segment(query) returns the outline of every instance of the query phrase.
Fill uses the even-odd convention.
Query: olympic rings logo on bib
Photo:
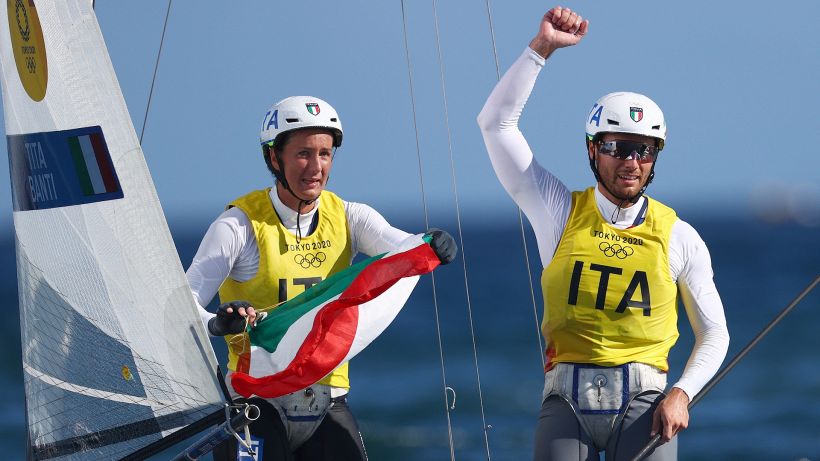
[[[624,245],[616,244],[611,245],[607,242],[601,242],[598,247],[603,252],[605,256],[610,257],[616,256],[619,259],[624,259],[630,256],[634,253],[634,249],[632,247]]]
[[[327,258],[326,254],[323,252],[317,252],[316,254],[308,253],[304,255],[300,254],[294,255],[294,262],[302,267],[302,268],[307,269],[311,267],[316,268],[320,267]]]

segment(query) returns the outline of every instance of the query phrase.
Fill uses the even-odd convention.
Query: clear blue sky
[[[620,89],[649,94],[666,112],[670,132],[650,194],[683,211],[701,206],[713,213],[746,213],[757,202],[759,212],[784,204],[801,210],[805,221],[820,222],[820,156],[816,148],[820,101],[817,20],[820,14],[819,2],[633,2],[573,2],[565,4],[591,20],[590,33],[578,46],[558,51],[549,61],[526,108],[521,125],[538,159],[575,190],[592,184],[582,142],[584,117],[598,96]],[[370,203],[391,220],[422,222],[421,196],[399,1],[215,2],[175,0],[142,147],[168,218],[210,221],[230,199],[272,182],[259,155],[258,134],[263,115],[273,102],[290,95],[307,94],[324,98],[338,109],[345,129],[345,141],[337,156],[329,187],[347,199]],[[463,215],[468,220],[488,219],[488,211],[497,211],[492,220],[515,220],[515,208],[494,177],[475,119],[497,78],[484,1],[438,1],[438,11],[456,176]],[[437,59],[432,1],[407,1],[406,7],[424,180],[428,204],[435,216],[453,217],[454,204],[439,69]],[[99,0],[96,11],[138,135],[141,128],[167,2],[118,2]],[[502,73],[516,59],[535,32],[540,18],[551,3],[494,1],[491,6]],[[9,180],[0,190],[0,224],[5,232],[12,230]],[[2,161],[0,177],[8,178],[7,163]]]

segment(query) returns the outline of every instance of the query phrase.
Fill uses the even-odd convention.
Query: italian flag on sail
[[[429,244],[430,236],[414,235],[405,240],[398,250],[367,259],[331,276],[294,298],[272,310],[249,331],[251,354],[249,373],[234,372],[231,376],[232,385],[237,392],[246,397],[254,395],[266,398],[274,398],[294,392],[314,384],[340,365],[351,359],[384,331],[401,309],[418,281],[418,276],[431,271],[441,263]]]
[[[69,147],[77,173],[79,182],[83,195],[94,195],[109,192],[114,192],[120,190],[110,163],[110,156],[100,133],[92,133],[85,135],[68,137]]]

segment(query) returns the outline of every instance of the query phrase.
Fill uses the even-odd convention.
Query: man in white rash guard
[[[517,124],[520,114],[547,59],[556,49],[577,44],[587,32],[590,24],[568,8],[555,7],[543,16],[537,35],[492,91],[478,119],[490,158],[500,182],[529,219],[536,236],[543,269],[541,281],[545,304],[542,330],[547,342],[545,383],[541,410],[535,436],[534,460],[596,460],[603,450],[607,460],[630,460],[659,431],[664,442],[649,455],[650,460],[673,460],[677,458],[677,433],[688,426],[688,403],[717,371],[726,354],[729,340],[722,304],[714,283],[709,252],[696,231],[666,206],[644,195],[666,136],[666,125],[660,108],[645,95],[623,92],[604,95],[592,108],[586,120],[586,150],[598,186],[574,193],[536,161]],[[679,380],[666,394],[668,353],[677,338],[677,297],[681,297],[695,336],[695,346]]]
[[[249,372],[249,347],[247,335],[242,333],[247,322],[255,323],[258,311],[292,298],[323,279],[347,267],[358,252],[371,256],[396,249],[410,234],[393,227],[375,210],[364,204],[344,201],[325,189],[337,147],[341,145],[343,134],[341,123],[334,108],[317,97],[289,97],[273,105],[264,117],[260,138],[265,163],[275,178],[275,187],[252,192],[233,201],[209,228],[186,274],[203,319],[211,335],[227,337],[229,353],[227,382],[230,388],[230,373],[237,371]],[[261,408],[261,417],[249,425],[260,460],[367,460],[364,444],[355,420],[346,402],[349,388],[348,367],[346,362],[312,387],[275,399],[252,398],[247,400]],[[452,262],[457,251],[454,239],[445,231],[430,229],[431,245],[443,264]],[[215,459],[235,459],[241,456],[236,441],[231,439],[230,444],[215,451]],[[218,290],[222,303],[215,315],[204,310]]]

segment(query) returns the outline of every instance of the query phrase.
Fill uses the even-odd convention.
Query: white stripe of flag
[[[80,144],[84,159],[92,184],[94,190],[94,194],[98,194],[106,192],[105,186],[102,178],[96,156],[89,135],[78,136],[79,145]]]

